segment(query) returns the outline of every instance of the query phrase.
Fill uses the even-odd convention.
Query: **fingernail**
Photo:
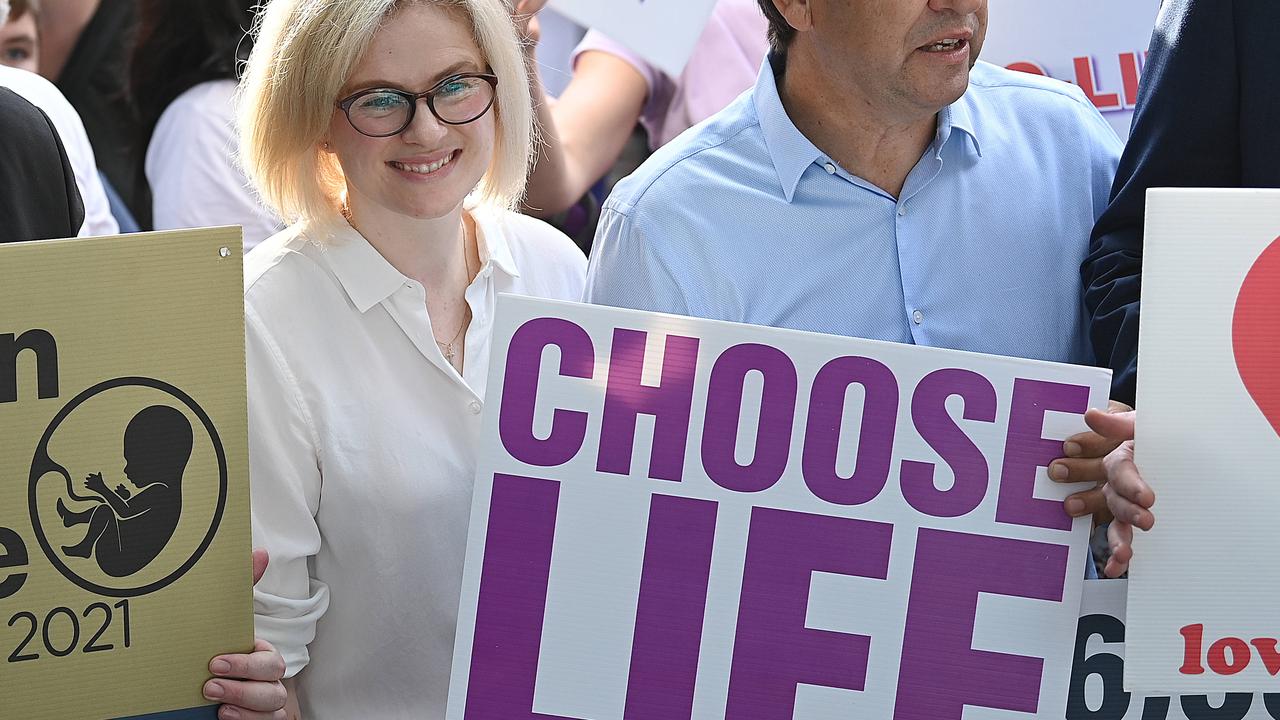
[[[242,716],[239,710],[231,706],[224,706],[220,709],[219,716],[224,720],[237,720]]]
[[[225,696],[225,690],[221,684],[216,682],[207,682],[204,687],[204,696],[211,700],[218,700]]]
[[[1068,468],[1065,464],[1059,463],[1054,463],[1049,466],[1048,473],[1051,479],[1058,481],[1063,481],[1068,479],[1070,473]]]
[[[231,671],[231,666],[228,661],[221,659],[216,659],[211,664],[210,668],[213,674],[218,675],[225,675]]]
[[[1065,509],[1068,514],[1074,517],[1082,513],[1085,509],[1085,505],[1083,501],[1078,499],[1068,499],[1065,503]]]
[[[1064,451],[1067,457],[1079,457],[1083,452],[1083,447],[1078,443],[1073,441],[1064,442]]]

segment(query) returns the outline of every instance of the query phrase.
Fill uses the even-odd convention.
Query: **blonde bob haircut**
[[[289,222],[320,217],[340,207],[346,190],[344,175],[335,156],[320,149],[335,111],[337,96],[383,22],[392,21],[398,8],[418,2],[461,12],[471,20],[474,38],[491,71],[499,78],[494,109],[496,120],[495,154],[477,189],[480,202],[513,209],[523,196],[536,138],[528,75],[509,0],[270,0],[257,19],[257,36],[241,85],[239,119],[242,166],[264,200]]]

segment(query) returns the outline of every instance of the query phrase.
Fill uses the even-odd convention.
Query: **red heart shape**
[[[1233,347],[1238,371],[1248,392],[1276,431],[1280,433],[1280,333],[1280,237],[1261,253],[1246,276],[1237,298],[1233,322]]]

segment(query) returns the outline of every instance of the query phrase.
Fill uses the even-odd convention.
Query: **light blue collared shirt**
[[[585,299],[589,302],[863,338],[1092,365],[1079,273],[1095,218],[1105,209],[1122,143],[1078,88],[1058,81],[976,64],[965,96],[939,113],[935,138],[907,178],[899,199],[838,167],[794,126],[781,103],[770,61],[765,61],[755,87],[716,116],[677,137],[615,188],[604,208],[593,250]]]

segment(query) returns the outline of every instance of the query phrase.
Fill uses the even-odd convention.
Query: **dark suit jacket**
[[[1114,369],[1112,397],[1132,404],[1135,392],[1145,190],[1154,187],[1280,187],[1280,0],[1164,0],[1143,78],[1130,139],[1118,169],[1109,206],[1095,226],[1089,255],[1082,267],[1086,304],[1091,316],[1091,336],[1099,364]]]
[[[0,243],[33,240],[73,237],[78,233],[84,218],[84,210],[71,167],[58,135],[51,122],[43,112],[7,88],[0,88]]]

